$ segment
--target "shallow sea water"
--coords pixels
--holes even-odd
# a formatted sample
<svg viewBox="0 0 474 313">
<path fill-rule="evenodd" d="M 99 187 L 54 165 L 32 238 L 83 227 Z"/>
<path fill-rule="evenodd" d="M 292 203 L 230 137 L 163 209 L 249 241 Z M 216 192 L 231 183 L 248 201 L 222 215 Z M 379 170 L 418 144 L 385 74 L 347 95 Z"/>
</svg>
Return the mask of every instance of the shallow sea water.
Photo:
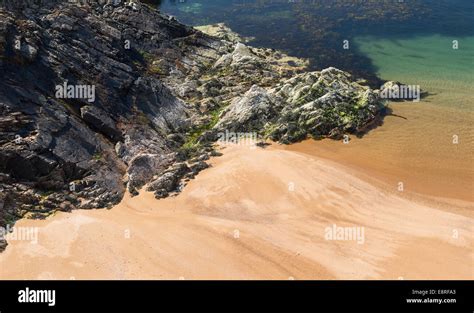
<svg viewBox="0 0 474 313">
<path fill-rule="evenodd" d="M 410 0 L 352 1 L 348 0 L 282 1 L 221 0 L 195 1 L 151 1 L 166 13 L 175 16 L 184 23 L 194 25 L 223 22 L 242 35 L 256 38 L 249 44 L 280 49 L 294 56 L 310 58 L 312 70 L 333 66 L 351 72 L 354 76 L 368 79 L 372 86 L 378 87 L 383 80 L 393 80 L 420 87 L 428 95 L 418 102 L 390 102 L 391 115 L 385 117 L 382 125 L 372 130 L 362 138 L 353 137 L 349 144 L 327 140 L 312 143 L 311 152 L 348 164 L 356 166 L 369 173 L 381 177 L 395 188 L 399 182 L 405 182 L 406 189 L 439 197 L 455 198 L 474 201 L 474 0 Z M 349 49 L 344 49 L 345 39 L 349 45 Z"/>
</svg>

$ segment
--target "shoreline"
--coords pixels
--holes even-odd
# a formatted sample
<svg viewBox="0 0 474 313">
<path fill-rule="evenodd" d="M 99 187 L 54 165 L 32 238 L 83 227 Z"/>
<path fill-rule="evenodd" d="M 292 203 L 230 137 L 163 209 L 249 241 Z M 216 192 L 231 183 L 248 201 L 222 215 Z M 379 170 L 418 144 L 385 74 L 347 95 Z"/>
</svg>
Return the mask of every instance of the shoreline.
<svg viewBox="0 0 474 313">
<path fill-rule="evenodd" d="M 304 152 L 349 166 L 367 179 L 371 179 L 375 182 L 380 181 L 386 184 L 389 189 L 396 191 L 398 182 L 405 182 L 405 188 L 402 194 L 406 196 L 410 195 L 419 198 L 427 198 L 448 204 L 454 202 L 465 203 L 471 210 L 474 199 L 474 158 L 468 153 L 474 145 L 474 139 L 472 131 L 469 127 L 460 127 L 455 125 L 462 125 L 472 117 L 472 113 L 459 114 L 458 110 L 441 107 L 423 101 L 417 104 L 393 103 L 389 104 L 395 113 L 408 118 L 402 119 L 397 116 L 385 116 L 382 125 L 371 130 L 361 138 L 352 135 L 349 144 L 345 145 L 338 141 L 322 140 L 313 145 L 306 141 L 301 145 L 292 145 L 285 147 L 289 150 Z M 459 135 L 460 143 L 455 145 L 451 141 L 451 133 Z M 442 116 L 448 120 L 443 123 L 435 116 Z"/>
<path fill-rule="evenodd" d="M 473 279 L 473 272 L 465 258 L 471 258 L 472 234 L 469 230 L 473 217 L 408 200 L 392 194 L 348 172 L 348 167 L 308 154 L 284 150 L 281 146 L 273 145 L 264 149 L 241 146 L 228 146 L 222 150 L 224 156 L 211 159 L 212 167 L 202 172 L 177 196 L 159 200 L 154 199 L 153 194 L 144 192 L 133 199 L 127 194 L 119 205 L 109 210 L 81 210 L 70 213 L 59 213 L 45 220 L 20 220 L 16 226 L 40 227 L 39 243 L 35 245 L 25 242 L 11 242 L 4 253 L 0 254 L 0 279 L 160 279 L 400 279 Z M 324 230 L 334 225 L 345 227 L 364 227 L 366 239 L 362 245 L 353 240 L 329 241 L 324 239 Z M 454 228 L 459 232 L 458 239 L 451 236 Z"/>
<path fill-rule="evenodd" d="M 330 163 L 341 167 L 347 170 L 347 172 L 356 177 L 375 186 L 383 191 L 411 201 L 426 205 L 431 205 L 450 212 L 455 212 L 468 217 L 473 216 L 474 204 L 472 200 L 467 197 L 462 199 L 454 197 L 445 197 L 437 195 L 432 192 L 426 192 L 430 186 L 423 186 L 423 188 L 418 188 L 420 184 L 411 185 L 412 190 L 405 190 L 402 192 L 398 191 L 396 182 L 391 175 L 384 173 L 379 169 L 374 168 L 367 164 L 363 164 L 355 162 L 347 162 L 346 155 L 335 159 L 333 158 L 336 151 L 332 150 L 334 142 L 329 143 L 325 148 L 316 146 L 322 141 L 314 141 L 314 145 L 311 138 L 301 143 L 291 145 L 283 148 L 286 150 L 306 155 L 320 158 Z M 331 140 L 323 139 L 327 141 Z"/>
</svg>

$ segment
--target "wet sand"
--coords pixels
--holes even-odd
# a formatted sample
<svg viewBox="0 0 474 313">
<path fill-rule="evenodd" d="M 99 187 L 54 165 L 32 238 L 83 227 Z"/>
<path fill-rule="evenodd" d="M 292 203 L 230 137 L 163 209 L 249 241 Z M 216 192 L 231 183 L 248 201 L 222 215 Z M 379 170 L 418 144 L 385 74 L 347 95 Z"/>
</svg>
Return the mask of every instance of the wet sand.
<svg viewBox="0 0 474 313">
<path fill-rule="evenodd" d="M 247 146 L 225 147 L 223 156 L 212 160 L 213 167 L 200 173 L 179 196 L 157 201 L 152 194 L 143 192 L 133 199 L 126 195 L 121 204 L 110 210 L 78 211 L 71 213 L 59 213 L 43 221 L 21 220 L 16 226 L 40 227 L 38 244 L 23 241 L 11 241 L 5 252 L 0 255 L 0 279 L 294 279 L 473 279 L 473 225 L 472 202 L 468 198 L 456 201 L 446 198 L 438 205 L 438 200 L 421 201 L 392 189 L 389 181 L 363 178 L 371 175 L 358 170 L 356 166 L 347 166 L 315 155 L 310 141 L 288 147 L 273 145 L 265 149 L 252 149 Z M 333 227 L 357 227 L 364 230 L 363 240 L 328 240 L 325 233 Z"/>
<path fill-rule="evenodd" d="M 400 36 L 390 37 L 366 36 L 355 38 L 356 44 L 362 53 L 371 60 L 378 77 L 385 80 L 393 80 L 420 87 L 427 95 L 418 102 L 390 103 L 394 115 L 385 117 L 383 126 L 374 129 L 361 139 L 354 139 L 347 147 L 328 141 L 321 142 L 317 148 L 312 147 L 312 153 L 358 168 L 367 174 L 387 182 L 392 187 L 399 182 L 404 182 L 405 194 L 422 194 L 437 197 L 441 202 L 445 199 L 470 201 L 470 210 L 474 201 L 474 77 L 472 71 L 474 36 L 463 37 L 463 48 L 453 49 L 450 36 L 436 34 L 426 34 L 417 36 Z M 455 209 L 449 201 L 445 203 L 448 209 Z"/>
<path fill-rule="evenodd" d="M 386 183 L 388 188 L 397 191 L 398 183 L 403 182 L 404 196 L 416 194 L 427 195 L 445 202 L 450 208 L 452 201 L 461 200 L 467 202 L 463 204 L 457 203 L 462 207 L 473 209 L 474 197 L 474 130 L 472 126 L 474 121 L 474 113 L 435 105 L 424 101 L 417 103 L 409 102 L 389 104 L 393 111 L 393 115 L 385 117 L 382 125 L 370 131 L 361 138 L 351 136 L 349 143 L 344 145 L 342 141 L 324 140 L 316 142 L 312 141 L 306 141 L 301 144 L 287 146 L 286 150 L 306 153 L 341 163 L 357 170 L 363 174 L 365 180 L 375 178 Z M 457 143 L 452 142 L 456 134 Z"/>
</svg>

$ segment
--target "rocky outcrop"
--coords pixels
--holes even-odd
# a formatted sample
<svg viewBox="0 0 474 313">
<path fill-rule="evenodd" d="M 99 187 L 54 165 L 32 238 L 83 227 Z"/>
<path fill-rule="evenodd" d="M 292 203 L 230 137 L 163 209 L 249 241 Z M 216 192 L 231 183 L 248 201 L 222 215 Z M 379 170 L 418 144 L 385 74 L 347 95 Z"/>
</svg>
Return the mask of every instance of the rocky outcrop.
<svg viewBox="0 0 474 313">
<path fill-rule="evenodd" d="M 359 132 L 375 119 L 384 107 L 378 92 L 351 80 L 348 73 L 333 68 L 329 68 L 319 72 L 304 73 L 283 81 L 274 88 L 267 90 L 254 85 L 244 96 L 237 98 L 227 107 L 215 129 L 219 131 L 229 130 L 234 132 L 247 131 L 259 132 L 272 140 L 287 143 L 303 140 L 310 136 L 317 139 L 324 137 L 339 139 L 346 133 L 355 133 Z"/>
<path fill-rule="evenodd" d="M 43 217 L 57 210 L 67 211 L 74 208 L 97 208 L 110 206 L 120 201 L 127 187 L 134 192 L 169 167 L 173 160 L 176 148 L 167 138 L 168 134 L 183 133 L 192 125 L 194 109 L 177 97 L 165 83 L 163 76 L 175 75 L 179 77 L 200 71 L 204 61 L 209 59 L 221 45 L 220 41 L 205 35 L 139 3 L 133 6 L 119 2 L 115 5 L 90 1 L 91 4 L 80 5 L 63 1 L 43 1 L 39 4 L 7 1 L 6 6 L 0 6 L 0 107 L 0 196 L 0 228 L 22 216 Z"/>
<path fill-rule="evenodd" d="M 316 139 L 327 137 L 340 140 L 344 133 L 355 133 L 362 132 L 367 125 L 374 121 L 384 107 L 383 100 L 380 99 L 378 90 L 373 90 L 352 80 L 348 73 L 333 68 L 329 68 L 320 72 L 306 73 L 283 82 L 270 92 L 276 96 L 277 101 L 283 101 L 283 108 L 278 117 L 269 127 L 269 137 L 285 143 L 289 143 L 307 138 L 309 136 Z"/>
<path fill-rule="evenodd" d="M 184 188 L 187 182 L 209 166 L 206 162 L 210 157 L 221 155 L 212 148 L 219 132 L 257 132 L 260 136 L 284 143 L 290 143 L 310 136 L 338 138 L 344 133 L 358 132 L 378 115 L 383 107 L 376 91 L 355 82 L 347 73 L 331 68 L 319 72 L 305 73 L 307 61 L 291 57 L 271 49 L 251 47 L 239 36 L 221 24 L 200 28 L 208 34 L 184 25 L 137 1 L 132 4 L 119 1 L 107 3 L 92 1 L 85 5 L 63 1 L 44 0 L 40 6 L 11 2 L 7 8 L 0 8 L 0 70 L 4 78 L 0 80 L 0 227 L 13 222 L 20 217 L 44 217 L 58 210 L 67 211 L 77 208 L 96 208 L 109 207 L 121 200 L 126 189 L 134 196 L 144 186 L 159 198 L 175 194 Z M 0 237 L 0 250 L 5 246 Z"/>
<path fill-rule="evenodd" d="M 228 42 L 234 43 L 234 44 L 247 42 L 253 39 L 252 37 L 244 37 L 234 32 L 228 27 L 223 23 L 218 23 L 216 24 L 199 26 L 195 27 L 197 29 L 211 36 L 216 37 Z"/>
<path fill-rule="evenodd" d="M 244 132 L 258 131 L 262 130 L 269 121 L 275 118 L 281 109 L 276 102 L 271 96 L 267 90 L 256 85 L 253 85 L 242 97 L 236 97 L 223 113 L 218 123 L 214 128 L 221 131 Z"/>
<path fill-rule="evenodd" d="M 191 171 L 186 163 L 177 163 L 167 170 L 159 177 L 150 183 L 147 188 L 147 191 L 154 191 L 157 198 L 167 197 L 172 191 L 178 191 L 181 178 L 185 175 Z"/>
</svg>

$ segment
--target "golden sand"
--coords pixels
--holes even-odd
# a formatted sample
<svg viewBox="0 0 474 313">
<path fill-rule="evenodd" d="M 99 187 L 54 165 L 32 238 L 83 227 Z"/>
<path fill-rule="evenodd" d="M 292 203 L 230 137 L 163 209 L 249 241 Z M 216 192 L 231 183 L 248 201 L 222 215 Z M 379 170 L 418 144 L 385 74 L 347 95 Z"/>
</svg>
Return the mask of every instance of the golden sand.
<svg viewBox="0 0 474 313">
<path fill-rule="evenodd" d="M 467 199 L 452 204 L 451 209 L 446 209 L 446 198 L 438 207 L 436 198 L 426 202 L 408 197 L 402 192 L 392 190 L 392 184 L 363 178 L 363 174 L 354 167 L 348 167 L 314 155 L 306 142 L 285 148 L 275 144 L 265 149 L 244 146 L 225 147 L 223 156 L 212 160 L 213 167 L 201 173 L 176 197 L 156 201 L 152 194 L 143 192 L 136 198 L 126 195 L 121 204 L 110 210 L 76 211 L 72 213 L 59 213 L 45 220 L 20 220 L 16 226 L 40 227 L 38 244 L 21 241 L 11 241 L 5 252 L 0 255 L 0 279 L 293 279 L 474 279 L 473 262 L 473 225 L 472 202 Z M 327 240 L 325 233 L 333 227 L 363 228 L 364 234 L 363 243 L 351 239 L 341 240 Z"/>
</svg>

